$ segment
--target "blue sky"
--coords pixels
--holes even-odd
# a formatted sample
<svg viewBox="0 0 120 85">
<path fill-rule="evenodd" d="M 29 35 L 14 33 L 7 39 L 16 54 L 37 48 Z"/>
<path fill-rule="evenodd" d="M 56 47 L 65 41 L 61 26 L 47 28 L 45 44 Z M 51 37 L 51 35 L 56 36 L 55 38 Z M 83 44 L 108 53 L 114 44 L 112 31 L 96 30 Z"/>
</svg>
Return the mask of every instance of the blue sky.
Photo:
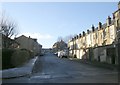
<svg viewBox="0 0 120 85">
<path fill-rule="evenodd" d="M 5 2 L 7 3 L 2 3 L 2 9 L 6 11 L 4 12 L 8 15 L 18 23 L 18 30 L 17 28 L 19 35 L 25 34 L 23 35 L 29 36 L 29 35 L 34 38 L 37 38 L 39 43 L 43 45 L 43 48 L 47 48 L 52 47 L 52 45 L 56 42 L 58 37 L 60 36 L 65 37 L 65 36 L 77 34 L 82 33 L 82 31 L 85 31 L 85 33 L 87 29 L 91 29 L 91 25 L 93 24 L 96 26 L 97 26 L 99 21 L 105 24 L 107 16 L 112 16 L 112 13 L 117 10 L 117 2 L 57 2 L 59 3 L 55 2 L 19 2 Z"/>
</svg>

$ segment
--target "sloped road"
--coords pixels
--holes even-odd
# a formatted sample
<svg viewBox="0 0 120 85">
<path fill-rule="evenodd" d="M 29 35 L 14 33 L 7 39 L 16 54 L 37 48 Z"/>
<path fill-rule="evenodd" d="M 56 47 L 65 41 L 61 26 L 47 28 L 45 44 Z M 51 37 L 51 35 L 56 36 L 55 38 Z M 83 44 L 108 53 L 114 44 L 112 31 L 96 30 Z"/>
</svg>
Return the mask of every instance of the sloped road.
<svg viewBox="0 0 120 85">
<path fill-rule="evenodd" d="M 52 54 L 47 54 L 43 56 L 40 56 L 37 60 L 35 64 L 31 75 L 24 77 L 23 77 L 12 79 L 3 80 L 3 83 L 117 83 L 118 81 L 118 73 L 116 71 L 100 68 L 94 67 L 90 65 L 80 63 L 64 58 L 59 58 L 56 56 Z"/>
</svg>

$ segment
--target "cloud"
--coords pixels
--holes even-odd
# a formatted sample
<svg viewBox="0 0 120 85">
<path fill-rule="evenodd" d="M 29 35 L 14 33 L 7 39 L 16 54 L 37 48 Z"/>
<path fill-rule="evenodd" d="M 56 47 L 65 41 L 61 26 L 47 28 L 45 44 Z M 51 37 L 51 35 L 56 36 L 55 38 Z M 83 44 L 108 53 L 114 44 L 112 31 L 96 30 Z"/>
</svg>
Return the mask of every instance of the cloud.
<svg viewBox="0 0 120 85">
<path fill-rule="evenodd" d="M 26 35 L 24 36 L 29 37 L 30 35 L 31 38 L 35 38 L 39 40 L 45 40 L 52 39 L 54 37 L 49 34 L 45 34 L 37 33 L 22 33 L 20 34 L 19 34 L 15 37 L 18 37 L 22 35 Z M 12 40 L 14 37 L 16 36 L 12 36 Z"/>
<path fill-rule="evenodd" d="M 53 38 L 50 34 L 46 34 L 34 33 L 24 33 L 20 34 L 16 37 L 23 35 L 27 36 L 28 38 L 30 36 L 32 38 L 36 38 L 40 40 L 42 39 L 46 40 L 47 39 L 52 39 Z"/>
</svg>

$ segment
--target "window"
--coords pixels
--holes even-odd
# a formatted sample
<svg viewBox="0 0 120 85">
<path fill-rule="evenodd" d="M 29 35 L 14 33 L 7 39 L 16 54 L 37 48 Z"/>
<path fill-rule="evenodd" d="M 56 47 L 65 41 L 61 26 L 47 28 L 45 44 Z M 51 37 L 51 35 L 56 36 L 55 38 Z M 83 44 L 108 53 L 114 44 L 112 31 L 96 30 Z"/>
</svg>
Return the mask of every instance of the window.
<svg viewBox="0 0 120 85">
<path fill-rule="evenodd" d="M 117 27 L 119 27 L 119 18 L 117 21 Z"/>
<path fill-rule="evenodd" d="M 101 34 L 101 40 L 103 37 L 102 32 Z"/>
<path fill-rule="evenodd" d="M 96 32 L 96 40 L 98 38 L 98 34 Z"/>
<path fill-rule="evenodd" d="M 106 32 L 104 28 L 103 33 L 103 38 L 107 37 L 106 36 Z"/>
</svg>

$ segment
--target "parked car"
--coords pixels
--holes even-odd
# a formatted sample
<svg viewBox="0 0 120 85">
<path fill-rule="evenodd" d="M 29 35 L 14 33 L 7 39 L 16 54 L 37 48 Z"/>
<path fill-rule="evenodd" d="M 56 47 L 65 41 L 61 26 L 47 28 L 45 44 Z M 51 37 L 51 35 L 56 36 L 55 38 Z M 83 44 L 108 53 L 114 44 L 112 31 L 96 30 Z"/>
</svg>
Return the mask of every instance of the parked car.
<svg viewBox="0 0 120 85">
<path fill-rule="evenodd" d="M 68 54 L 68 52 L 64 50 L 58 52 L 58 57 L 60 58 L 64 58 L 62 57 L 67 58 Z"/>
<path fill-rule="evenodd" d="M 40 55 L 41 56 L 45 55 L 45 51 L 42 51 Z"/>
<path fill-rule="evenodd" d="M 58 55 L 58 52 L 55 52 L 54 55 Z"/>
</svg>

